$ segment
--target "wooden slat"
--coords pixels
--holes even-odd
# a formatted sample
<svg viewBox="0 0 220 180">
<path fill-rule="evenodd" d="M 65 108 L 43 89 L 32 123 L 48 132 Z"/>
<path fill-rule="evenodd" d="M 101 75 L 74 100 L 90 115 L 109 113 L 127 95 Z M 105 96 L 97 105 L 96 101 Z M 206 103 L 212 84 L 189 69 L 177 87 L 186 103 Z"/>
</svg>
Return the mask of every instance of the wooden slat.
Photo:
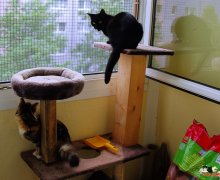
<svg viewBox="0 0 220 180">
<path fill-rule="evenodd" d="M 54 100 L 42 100 L 40 101 L 41 121 L 41 127 L 42 125 L 41 132 L 41 151 L 43 159 L 46 163 L 50 163 L 55 161 L 56 160 L 56 156 L 57 136 L 57 129 L 56 110 L 56 101 Z"/>
<path fill-rule="evenodd" d="M 126 49 L 121 53 L 132 55 L 174 55 L 174 51 L 166 49 L 150 46 L 146 46 L 142 44 L 139 44 L 137 48 L 135 49 Z M 111 45 L 104 42 L 95 42 L 93 45 L 98 48 L 104 49 L 109 51 L 113 50 L 112 49 Z"/>
<path fill-rule="evenodd" d="M 21 157 L 39 178 L 43 180 L 53 180 L 64 179 L 68 178 L 73 177 L 95 171 L 104 169 L 110 167 L 112 167 L 112 165 L 123 163 L 149 154 L 148 150 L 139 145 L 135 145 L 131 147 L 127 148 L 113 142 L 113 144 L 119 148 L 119 152 L 117 155 L 105 150 L 100 150 L 101 154 L 97 157 L 89 159 L 84 159 L 80 158 L 80 162 L 79 166 L 74 168 L 70 167 L 68 163 L 63 161 L 59 161 L 51 164 L 46 164 L 40 160 L 36 159 L 32 154 L 33 150 L 24 152 L 21 153 Z M 73 144 L 77 150 L 84 149 L 82 148 L 88 147 L 81 141 L 76 141 L 78 142 L 73 142 Z"/>
</svg>

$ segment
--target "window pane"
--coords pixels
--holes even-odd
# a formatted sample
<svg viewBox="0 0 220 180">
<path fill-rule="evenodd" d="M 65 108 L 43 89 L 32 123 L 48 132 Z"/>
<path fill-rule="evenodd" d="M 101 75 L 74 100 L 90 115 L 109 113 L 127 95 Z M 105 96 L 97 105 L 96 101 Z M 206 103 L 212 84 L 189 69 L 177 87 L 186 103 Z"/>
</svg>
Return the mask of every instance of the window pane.
<svg viewBox="0 0 220 180">
<path fill-rule="evenodd" d="M 160 12 L 156 8 L 156 14 L 154 36 L 154 40 L 153 44 L 156 46 L 172 49 L 175 51 L 175 55 L 171 57 L 157 56 L 153 57 L 152 66 L 157 69 L 195 81 L 209 85 L 220 89 L 220 23 L 220 1 L 212 0 L 188 0 L 184 1 L 180 0 L 158 0 L 156 7 L 161 6 Z"/>
<path fill-rule="evenodd" d="M 0 78 L 0 82 L 5 82 L 10 81 L 11 76 L 18 71 L 29 68 L 38 67 L 49 66 L 66 67 L 84 74 L 89 73 L 95 73 L 104 72 L 109 54 L 110 53 L 93 47 L 93 42 L 98 41 L 107 41 L 107 39 L 102 33 L 95 30 L 90 26 L 90 19 L 87 13 L 98 13 L 103 7 L 106 11 L 106 12 L 113 15 L 121 11 L 133 12 L 133 0 L 110 0 L 108 1 L 84 0 L 15 0 L 0 0 Z"/>
</svg>

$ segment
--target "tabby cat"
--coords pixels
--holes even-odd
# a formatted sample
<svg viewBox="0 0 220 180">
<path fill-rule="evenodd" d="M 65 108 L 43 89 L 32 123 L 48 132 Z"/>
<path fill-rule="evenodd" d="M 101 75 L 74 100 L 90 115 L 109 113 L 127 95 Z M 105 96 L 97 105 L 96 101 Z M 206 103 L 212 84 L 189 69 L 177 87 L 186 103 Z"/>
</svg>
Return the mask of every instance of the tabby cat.
<svg viewBox="0 0 220 180">
<path fill-rule="evenodd" d="M 25 102 L 23 98 L 21 98 L 20 101 L 18 108 L 15 115 L 18 126 L 19 132 L 21 136 L 30 141 L 36 145 L 36 150 L 33 154 L 36 158 L 40 159 L 41 157 L 40 153 L 41 133 L 41 123 L 40 114 L 39 112 L 38 103 L 36 103 L 32 104 L 28 102 Z M 75 152 L 71 142 L 70 136 L 66 127 L 61 121 L 57 121 L 57 150 L 58 158 L 61 159 L 65 160 L 69 162 L 70 166 L 75 167 L 73 166 L 78 166 L 79 162 L 79 158 Z"/>
<path fill-rule="evenodd" d="M 91 24 L 96 30 L 101 31 L 109 38 L 109 41 L 106 43 L 110 43 L 113 49 L 108 61 L 105 72 L 105 83 L 108 84 L 110 80 L 113 69 L 118 60 L 123 49 L 132 49 L 136 48 L 138 44 L 141 40 L 143 36 L 143 29 L 141 24 L 136 20 L 134 16 L 126 12 L 121 12 L 114 16 L 105 13 L 104 9 L 103 9 L 97 14 L 92 14 L 88 13 L 91 19 Z"/>
</svg>

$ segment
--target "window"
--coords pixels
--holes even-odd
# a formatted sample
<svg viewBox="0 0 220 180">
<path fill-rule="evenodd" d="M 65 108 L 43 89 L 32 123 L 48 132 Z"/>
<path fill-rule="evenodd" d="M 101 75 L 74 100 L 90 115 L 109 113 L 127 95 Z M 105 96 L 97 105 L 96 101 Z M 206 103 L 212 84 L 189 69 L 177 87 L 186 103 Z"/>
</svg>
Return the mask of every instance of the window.
<svg viewBox="0 0 220 180">
<path fill-rule="evenodd" d="M 89 9 L 89 5 L 90 7 L 89 2 L 88 0 L 79 0 L 78 3 L 78 8 L 82 10 L 86 10 Z"/>
<path fill-rule="evenodd" d="M 188 1 L 174 0 L 170 0 L 162 3 L 162 8 L 163 14 L 157 12 L 157 8 L 156 7 L 154 36 L 153 45 L 175 50 L 175 56 L 168 57 L 156 56 L 152 58 L 152 68 L 179 77 L 206 85 L 215 88 L 220 89 L 220 38 L 219 34 L 220 30 L 220 1 L 208 0 L 201 1 L 201 0 Z M 173 7 L 178 8 L 174 16 Z M 156 28 L 159 27 L 159 30 Z"/>
<path fill-rule="evenodd" d="M 58 30 L 61 31 L 65 31 L 65 27 L 66 23 L 64 22 L 59 22 L 58 25 Z"/>
<path fill-rule="evenodd" d="M 56 7 L 62 8 L 66 8 L 67 6 L 68 0 L 55 0 L 54 5 Z"/>
<path fill-rule="evenodd" d="M 186 7 L 185 10 L 185 15 L 195 15 L 195 12 L 196 8 L 190 7 Z"/>
<path fill-rule="evenodd" d="M 161 13 L 162 7 L 162 5 L 158 4 L 157 7 L 157 12 L 160 13 Z"/>
<path fill-rule="evenodd" d="M 190 8 L 189 7 L 185 7 L 185 15 L 189 15 L 190 13 Z"/>
<path fill-rule="evenodd" d="M 133 13 L 133 0 L 114 0 L 104 1 L 82 0 L 0 0 L 0 79 L 0 83 L 9 82 L 13 74 L 21 70 L 29 68 L 47 66 L 63 66 L 75 70 L 84 74 L 97 73 L 103 72 L 105 68 L 109 54 L 109 52 L 93 48 L 93 42 L 98 41 L 107 41 L 107 39 L 102 33 L 95 30 L 91 26 L 89 17 L 86 13 L 98 13 L 103 7 L 106 11 L 106 12 L 113 15 L 121 11 L 125 11 Z"/>
<path fill-rule="evenodd" d="M 87 24 L 82 21 L 80 22 L 78 22 L 77 26 L 78 24 L 79 33 L 83 33 L 84 34 L 88 33 L 89 29 L 86 27 L 88 27 Z"/>
<path fill-rule="evenodd" d="M 177 7 L 176 6 L 172 6 L 172 12 L 170 13 L 175 14 L 176 12 Z"/>
</svg>

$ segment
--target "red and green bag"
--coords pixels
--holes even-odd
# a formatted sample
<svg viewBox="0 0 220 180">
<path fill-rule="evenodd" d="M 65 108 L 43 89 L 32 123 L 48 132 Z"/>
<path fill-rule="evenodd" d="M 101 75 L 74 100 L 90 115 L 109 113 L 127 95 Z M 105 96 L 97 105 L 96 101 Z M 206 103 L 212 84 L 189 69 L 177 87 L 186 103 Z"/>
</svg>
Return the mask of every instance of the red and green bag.
<svg viewBox="0 0 220 180">
<path fill-rule="evenodd" d="M 193 180 L 197 179 L 202 180 L 220 180 L 220 135 L 209 137 L 209 136 L 204 125 L 194 120 L 191 126 L 188 128 L 186 133 L 182 140 L 182 141 L 176 153 L 172 163 L 168 171 L 166 180 L 179 180 L 177 179 L 186 180 Z"/>
</svg>

